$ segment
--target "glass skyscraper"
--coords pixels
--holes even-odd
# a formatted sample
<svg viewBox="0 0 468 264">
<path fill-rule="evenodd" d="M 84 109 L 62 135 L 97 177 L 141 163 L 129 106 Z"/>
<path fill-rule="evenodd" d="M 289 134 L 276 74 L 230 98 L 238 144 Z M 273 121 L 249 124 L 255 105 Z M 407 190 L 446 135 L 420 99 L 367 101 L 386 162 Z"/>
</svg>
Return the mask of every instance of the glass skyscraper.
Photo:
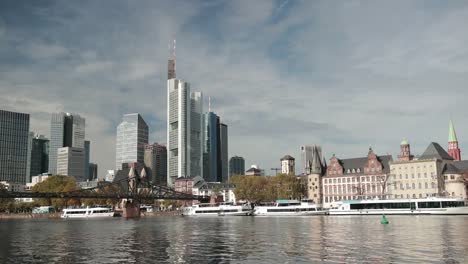
<svg viewBox="0 0 468 264">
<path fill-rule="evenodd" d="M 50 135 L 49 154 L 49 173 L 53 174 L 57 174 L 57 152 L 59 148 L 65 147 L 84 148 L 85 130 L 85 119 L 75 114 L 65 113 L 61 112 L 52 114 L 51 123 Z"/>
<path fill-rule="evenodd" d="M 18 183 L 25 184 L 27 176 L 28 141 L 30 117 L 28 114 L 0 110 L 0 181 L 5 181 L 13 183 Z"/>
<path fill-rule="evenodd" d="M 245 175 L 245 161 L 243 157 L 236 156 L 232 156 L 229 162 L 230 177 L 237 175 Z"/>
<path fill-rule="evenodd" d="M 220 146 L 219 142 L 220 136 L 220 121 L 219 116 L 212 112 L 205 113 L 205 144 L 204 149 L 205 153 L 204 157 L 205 159 L 204 163 L 203 176 L 204 180 L 208 182 L 214 182 L 218 181 L 218 175 L 221 175 L 221 166 L 219 166 L 221 161 L 220 152 Z"/>
<path fill-rule="evenodd" d="M 117 129 L 116 148 L 116 169 L 118 170 L 122 169 L 122 163 L 135 162 L 144 163 L 144 157 L 145 145 L 148 144 L 148 137 L 149 131 L 148 126 L 141 116 L 141 115 L 137 113 L 123 115 L 123 121 L 118 125 Z"/>
<path fill-rule="evenodd" d="M 32 138 L 31 143 L 30 176 L 36 176 L 48 172 L 49 152 L 49 140 L 42 135 L 37 135 Z"/>
</svg>

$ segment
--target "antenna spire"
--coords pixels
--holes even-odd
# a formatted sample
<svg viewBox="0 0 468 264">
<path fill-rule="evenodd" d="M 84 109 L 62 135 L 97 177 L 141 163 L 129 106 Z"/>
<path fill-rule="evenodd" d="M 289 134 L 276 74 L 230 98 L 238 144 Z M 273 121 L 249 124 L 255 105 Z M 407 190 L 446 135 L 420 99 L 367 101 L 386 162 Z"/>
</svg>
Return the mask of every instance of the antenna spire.
<svg viewBox="0 0 468 264">
<path fill-rule="evenodd" d="M 208 111 L 211 112 L 211 96 L 209 96 L 208 101 L 209 99 L 208 106 Z"/>
<path fill-rule="evenodd" d="M 168 61 L 168 80 L 176 78 L 176 41 L 175 39 L 173 40 L 172 53 Z"/>
</svg>

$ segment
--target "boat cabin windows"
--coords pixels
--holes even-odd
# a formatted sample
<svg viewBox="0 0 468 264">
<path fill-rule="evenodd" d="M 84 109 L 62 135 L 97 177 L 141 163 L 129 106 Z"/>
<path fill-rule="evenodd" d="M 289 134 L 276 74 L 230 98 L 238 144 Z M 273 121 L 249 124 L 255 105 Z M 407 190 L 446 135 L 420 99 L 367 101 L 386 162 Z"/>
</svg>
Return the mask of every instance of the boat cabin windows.
<svg viewBox="0 0 468 264">
<path fill-rule="evenodd" d="M 363 209 L 415 209 L 415 205 L 414 203 L 406 202 L 402 202 L 398 203 L 371 203 L 355 204 L 351 204 L 350 207 L 352 209 L 362 210 Z"/>
</svg>

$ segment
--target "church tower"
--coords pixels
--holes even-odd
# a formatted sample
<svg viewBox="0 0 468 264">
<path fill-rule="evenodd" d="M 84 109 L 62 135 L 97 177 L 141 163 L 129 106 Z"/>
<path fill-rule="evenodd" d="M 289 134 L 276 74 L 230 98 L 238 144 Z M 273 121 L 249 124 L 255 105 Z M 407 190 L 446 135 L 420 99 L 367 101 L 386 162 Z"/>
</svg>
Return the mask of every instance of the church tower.
<svg viewBox="0 0 468 264">
<path fill-rule="evenodd" d="M 448 148 L 448 152 L 452 158 L 456 161 L 460 161 L 461 159 L 461 150 L 459 149 L 458 142 L 453 124 L 452 120 L 450 120 L 449 129 Z"/>
<path fill-rule="evenodd" d="M 400 155 L 398 155 L 399 160 L 402 161 L 408 161 L 412 160 L 414 156 L 412 155 L 411 154 L 410 150 L 410 146 L 409 142 L 405 139 L 404 138 L 401 142 L 400 147 Z"/>
</svg>

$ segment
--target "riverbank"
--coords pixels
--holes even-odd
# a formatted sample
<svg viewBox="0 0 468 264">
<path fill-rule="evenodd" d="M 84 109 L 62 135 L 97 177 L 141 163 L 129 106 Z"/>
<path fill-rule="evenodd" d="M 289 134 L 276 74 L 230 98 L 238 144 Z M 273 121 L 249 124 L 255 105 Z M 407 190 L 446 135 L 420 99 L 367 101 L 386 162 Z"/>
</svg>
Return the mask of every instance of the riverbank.
<svg viewBox="0 0 468 264">
<path fill-rule="evenodd" d="M 182 214 L 182 211 L 180 210 L 176 211 L 166 211 L 148 212 L 141 212 L 141 217 L 152 217 L 169 216 L 178 216 Z"/>
<path fill-rule="evenodd" d="M 60 213 L 41 214 L 23 213 L 17 213 L 9 214 L 1 213 L 0 215 L 0 219 L 56 219 L 60 218 Z"/>
</svg>

